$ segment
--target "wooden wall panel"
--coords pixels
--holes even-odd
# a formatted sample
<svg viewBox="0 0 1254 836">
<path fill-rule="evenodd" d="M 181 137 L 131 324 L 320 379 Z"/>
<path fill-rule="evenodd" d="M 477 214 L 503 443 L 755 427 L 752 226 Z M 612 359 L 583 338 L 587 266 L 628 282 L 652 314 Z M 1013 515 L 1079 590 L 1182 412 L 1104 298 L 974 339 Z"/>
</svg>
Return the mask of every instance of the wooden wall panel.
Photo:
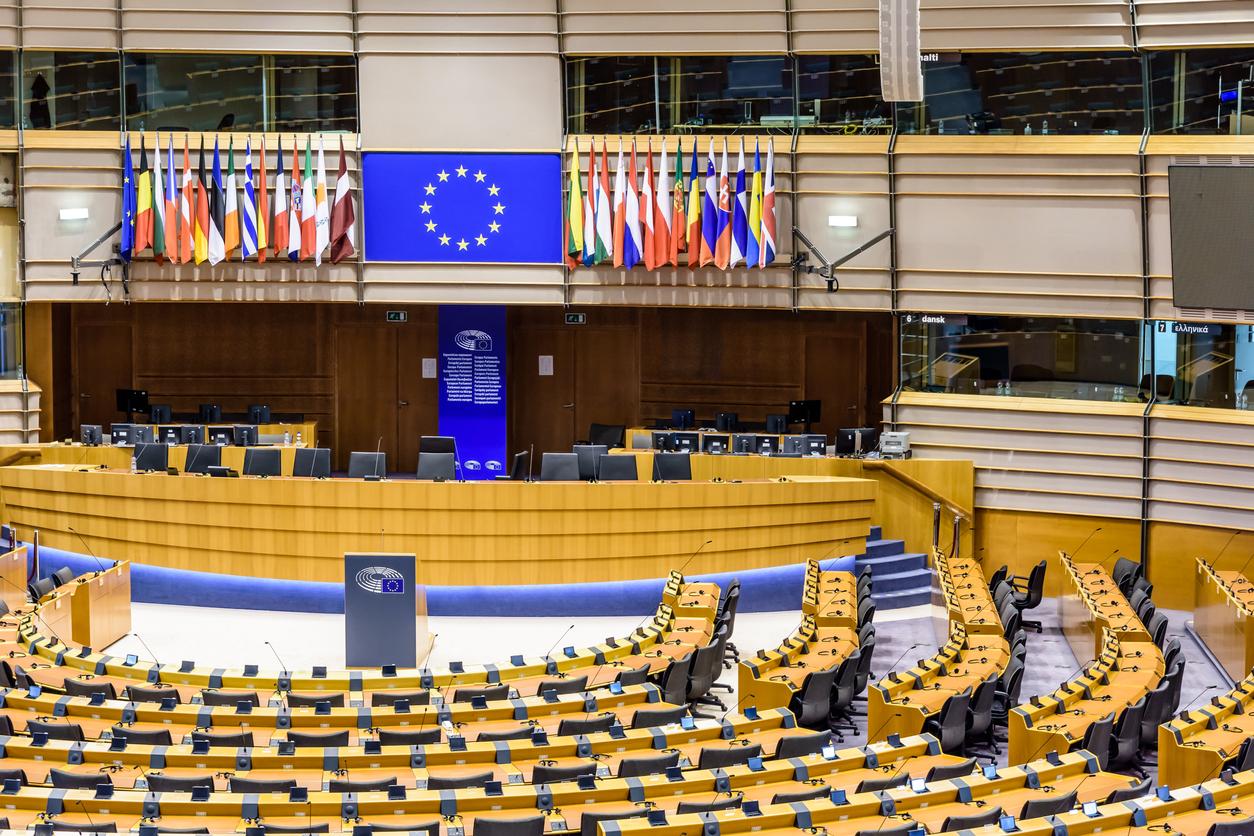
<svg viewBox="0 0 1254 836">
<path fill-rule="evenodd" d="M 780 54 L 788 49 L 786 9 L 782 0 L 644 0 L 615 6 L 596 0 L 565 0 L 561 21 L 564 49 L 568 54 L 595 55 L 718 54 Z"/>
<path fill-rule="evenodd" d="M 298 5 L 280 0 L 266 0 L 219 9 L 184 0 L 121 0 L 124 49 L 157 51 L 186 50 L 205 52 L 255 51 L 261 53 L 296 52 L 320 54 L 351 53 L 353 49 L 352 4 L 347 0 L 304 0 Z"/>
<path fill-rule="evenodd" d="M 1139 45 L 1145 48 L 1214 47 L 1245 45 L 1254 40 L 1254 12 L 1247 3 L 1236 0 L 1134 0 Z"/>
</svg>

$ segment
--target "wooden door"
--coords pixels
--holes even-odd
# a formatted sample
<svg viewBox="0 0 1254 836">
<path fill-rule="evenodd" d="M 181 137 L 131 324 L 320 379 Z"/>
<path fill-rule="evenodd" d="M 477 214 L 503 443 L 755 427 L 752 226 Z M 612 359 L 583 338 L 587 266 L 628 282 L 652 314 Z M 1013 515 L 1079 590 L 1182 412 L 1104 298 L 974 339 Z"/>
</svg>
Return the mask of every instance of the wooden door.
<svg viewBox="0 0 1254 836">
<path fill-rule="evenodd" d="M 436 359 L 438 355 L 438 325 L 422 323 L 397 332 L 398 337 L 397 358 L 398 426 L 397 430 L 398 456 L 397 469 L 410 473 L 416 473 L 420 440 L 423 435 L 437 435 L 439 431 L 439 377 L 422 378 L 422 362 L 424 358 Z"/>
<path fill-rule="evenodd" d="M 372 452 L 379 448 L 387 454 L 387 467 L 391 472 L 399 469 L 397 438 L 398 434 L 397 331 L 390 328 L 345 326 L 337 330 L 337 443 L 334 453 L 336 470 L 347 470 L 351 451 Z"/>
<path fill-rule="evenodd" d="M 826 434 L 830 441 L 839 428 L 866 426 L 866 346 L 865 323 L 858 323 L 848 327 L 845 333 L 806 335 L 805 340 L 805 371 L 804 398 L 822 400 L 821 421 L 812 425 L 812 432 Z M 803 428 L 799 426 L 793 429 L 799 432 Z"/>
<path fill-rule="evenodd" d="M 639 423 L 639 368 L 636 329 L 620 329 L 589 330 L 573 327 L 575 356 L 575 431 L 578 439 L 587 440 L 590 424 L 621 424 L 629 428 Z"/>
<path fill-rule="evenodd" d="M 73 370 L 75 425 L 90 424 L 101 425 L 107 438 L 110 424 L 127 422 L 131 419 L 116 409 L 116 389 L 133 389 L 132 327 L 128 324 L 84 325 L 77 326 L 76 337 L 75 366 Z"/>
<path fill-rule="evenodd" d="M 574 336 L 570 330 L 536 330 L 519 328 L 512 332 L 510 346 L 509 388 L 510 398 L 509 410 L 512 433 L 510 454 L 534 448 L 534 472 L 538 474 L 542 452 L 569 452 L 577 439 L 575 427 L 575 387 Z M 552 375 L 540 375 L 540 357 L 552 357 Z"/>
</svg>

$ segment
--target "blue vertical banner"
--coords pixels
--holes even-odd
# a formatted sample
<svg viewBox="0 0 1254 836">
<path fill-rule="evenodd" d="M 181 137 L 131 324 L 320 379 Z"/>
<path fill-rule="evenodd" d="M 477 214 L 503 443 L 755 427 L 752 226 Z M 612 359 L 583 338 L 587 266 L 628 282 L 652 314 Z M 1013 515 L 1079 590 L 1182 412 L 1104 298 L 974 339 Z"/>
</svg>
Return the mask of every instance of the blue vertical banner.
<svg viewBox="0 0 1254 836">
<path fill-rule="evenodd" d="M 439 308 L 439 364 L 440 386 L 439 421 L 440 435 L 456 438 L 460 477 L 469 480 L 491 480 L 506 471 L 506 373 L 505 362 L 506 310 L 505 306 L 443 305 Z"/>
</svg>

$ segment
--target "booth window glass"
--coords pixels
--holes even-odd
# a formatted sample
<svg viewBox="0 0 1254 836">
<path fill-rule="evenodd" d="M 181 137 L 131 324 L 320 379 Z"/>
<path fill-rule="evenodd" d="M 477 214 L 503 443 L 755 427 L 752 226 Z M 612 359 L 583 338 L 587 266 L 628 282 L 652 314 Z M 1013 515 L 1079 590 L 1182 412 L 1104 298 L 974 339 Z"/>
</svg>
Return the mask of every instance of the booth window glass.
<svg viewBox="0 0 1254 836">
<path fill-rule="evenodd" d="M 655 71 L 658 59 L 651 57 L 586 57 L 567 59 L 567 106 L 569 133 L 598 134 L 628 134 L 653 132 L 660 114 L 657 105 Z"/>
<path fill-rule="evenodd" d="M 1159 402 L 1201 407 L 1247 410 L 1254 409 L 1254 326 L 1225 324 L 1154 321 L 1147 324 L 1153 344 L 1153 362 L 1146 361 L 1143 384 L 1147 389 L 1151 380 L 1157 388 Z"/>
<path fill-rule="evenodd" d="M 23 126 L 28 129 L 91 130 L 121 130 L 120 70 L 118 52 L 79 52 L 23 50 L 22 57 Z"/>
<path fill-rule="evenodd" d="M 17 302 L 0 303 L 0 379 L 17 379 L 21 377 L 23 369 L 22 346 L 22 317 L 21 304 Z"/>
<path fill-rule="evenodd" d="M 1149 58 L 1152 98 L 1151 124 L 1153 132 L 1201 135 L 1230 134 L 1254 134 L 1254 49 L 1246 47 L 1235 49 L 1203 49 L 1152 53 Z"/>
<path fill-rule="evenodd" d="M 1143 131 L 1145 106 L 1141 57 L 1131 52 L 1063 52 L 1055 53 L 940 53 L 937 61 L 924 63 L 924 102 L 897 104 L 898 132 L 909 134 L 1072 135 L 1139 134 Z"/>
<path fill-rule="evenodd" d="M 841 54 L 837 55 L 800 55 L 796 56 L 797 68 L 798 125 L 801 129 L 811 132 L 851 135 L 870 135 L 891 133 L 893 105 L 883 102 L 878 55 Z"/>
<path fill-rule="evenodd" d="M 1147 399 L 1148 392 L 1141 392 L 1140 324 L 1133 321 L 1066 318 L 911 314 L 901 317 L 901 384 L 905 390 L 979 395 L 1139 402 Z"/>
</svg>

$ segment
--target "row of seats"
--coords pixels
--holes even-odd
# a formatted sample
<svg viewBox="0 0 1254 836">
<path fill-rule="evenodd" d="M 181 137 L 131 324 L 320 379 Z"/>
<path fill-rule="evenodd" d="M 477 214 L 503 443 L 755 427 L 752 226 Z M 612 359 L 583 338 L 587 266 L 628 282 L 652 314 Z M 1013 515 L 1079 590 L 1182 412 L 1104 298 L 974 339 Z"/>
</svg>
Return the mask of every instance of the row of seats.
<svg viewBox="0 0 1254 836">
<path fill-rule="evenodd" d="M 249 447 L 244 450 L 243 476 L 281 476 L 285 475 L 315 478 L 328 478 L 331 474 L 330 450 L 326 448 L 295 448 L 292 473 L 283 474 L 281 449 L 272 447 Z M 188 446 L 184 469 L 184 473 L 205 474 L 211 473 L 210 468 L 221 468 L 221 447 L 214 445 L 193 444 Z M 141 472 L 165 472 L 168 468 L 168 447 L 164 444 L 140 444 L 135 445 L 136 468 Z"/>
</svg>

